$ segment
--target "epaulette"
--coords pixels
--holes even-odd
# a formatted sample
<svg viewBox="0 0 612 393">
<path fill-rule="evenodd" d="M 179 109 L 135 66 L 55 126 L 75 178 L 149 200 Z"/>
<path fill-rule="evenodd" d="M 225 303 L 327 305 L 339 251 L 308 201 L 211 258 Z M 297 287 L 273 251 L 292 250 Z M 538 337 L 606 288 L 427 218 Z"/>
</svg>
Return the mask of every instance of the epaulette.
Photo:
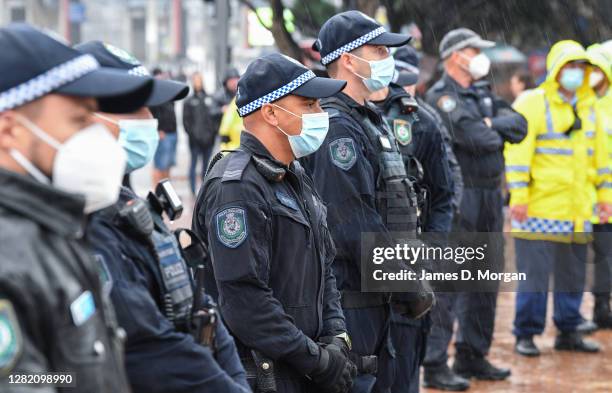
<svg viewBox="0 0 612 393">
<path fill-rule="evenodd" d="M 223 182 L 240 180 L 245 169 L 251 159 L 251 155 L 243 151 L 237 151 L 229 156 L 227 165 L 223 174 L 222 181 Z"/>
</svg>

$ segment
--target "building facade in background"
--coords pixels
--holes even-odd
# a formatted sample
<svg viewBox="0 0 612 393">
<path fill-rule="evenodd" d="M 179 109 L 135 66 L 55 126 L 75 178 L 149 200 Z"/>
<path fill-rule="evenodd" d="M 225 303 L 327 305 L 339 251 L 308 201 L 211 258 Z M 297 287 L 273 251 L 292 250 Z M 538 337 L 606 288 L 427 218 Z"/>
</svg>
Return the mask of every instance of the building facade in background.
<svg viewBox="0 0 612 393">
<path fill-rule="evenodd" d="M 0 0 L 0 26 L 13 22 L 27 22 L 39 27 L 53 31 L 72 44 L 93 40 L 101 40 L 125 49 L 144 61 L 150 67 L 161 66 L 172 71 L 173 75 L 188 74 L 196 70 L 202 71 L 206 78 L 206 85 L 211 89 L 217 86 L 226 65 L 236 63 L 232 55 L 239 52 L 239 57 L 246 56 L 239 49 L 246 45 L 243 23 L 245 10 L 238 0 L 24 0 Z M 249 59 L 239 60 L 238 68 Z M 224 50 L 220 46 L 223 42 L 227 43 Z"/>
</svg>

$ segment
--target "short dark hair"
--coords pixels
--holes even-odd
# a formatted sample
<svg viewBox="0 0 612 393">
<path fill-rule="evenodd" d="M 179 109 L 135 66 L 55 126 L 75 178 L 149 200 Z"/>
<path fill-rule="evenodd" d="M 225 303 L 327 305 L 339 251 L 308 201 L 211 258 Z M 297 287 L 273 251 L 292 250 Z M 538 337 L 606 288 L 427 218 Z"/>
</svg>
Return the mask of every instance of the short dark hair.
<svg viewBox="0 0 612 393">
<path fill-rule="evenodd" d="M 154 76 L 158 76 L 162 74 L 163 72 L 161 68 L 159 67 L 155 67 L 152 71 L 152 75 Z"/>
<path fill-rule="evenodd" d="M 341 57 L 341 56 L 336 59 L 330 63 L 329 63 L 325 66 L 328 74 L 329 76 L 334 77 L 337 75 L 338 69 L 338 63 Z M 363 45 L 351 51 L 345 53 L 349 53 L 356 54 L 357 56 L 361 56 L 363 51 Z"/>
<path fill-rule="evenodd" d="M 513 77 L 516 77 L 520 82 L 524 84 L 526 90 L 528 89 L 532 89 L 536 87 L 534 79 L 528 69 L 522 68 L 521 68 L 514 72 Z"/>
</svg>

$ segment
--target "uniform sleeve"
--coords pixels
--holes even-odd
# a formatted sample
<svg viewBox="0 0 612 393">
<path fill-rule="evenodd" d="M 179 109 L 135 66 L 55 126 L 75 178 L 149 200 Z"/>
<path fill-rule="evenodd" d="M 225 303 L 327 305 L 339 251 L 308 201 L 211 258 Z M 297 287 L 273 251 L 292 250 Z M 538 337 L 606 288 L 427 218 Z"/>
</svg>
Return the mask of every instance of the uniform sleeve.
<svg viewBox="0 0 612 393">
<path fill-rule="evenodd" d="M 110 232 L 108 228 L 98 227 L 92 232 L 94 251 L 98 263 L 103 263 L 111 278 L 112 284 L 110 295 L 120 324 L 127 332 L 126 365 L 130 381 L 135 391 L 162 392 L 176 391 L 197 393 L 215 391 L 242 393 L 251 391 L 245 380 L 244 369 L 241 374 L 234 369 L 226 370 L 218 363 L 210 349 L 196 343 L 191 335 L 177 331 L 174 326 L 160 311 L 149 290 L 149 284 L 143 261 L 135 260 L 133 255 L 122 251 L 121 241 Z"/>
<path fill-rule="evenodd" d="M 361 131 L 347 120 L 338 115 L 330 118 L 330 125 L 327 137 L 320 149 L 308 158 L 306 166 L 310 169 L 316 188 L 327 205 L 328 211 L 328 223 L 337 251 L 337 257 L 360 264 L 361 233 L 368 232 L 383 233 L 387 232 L 382 219 L 375 208 L 375 187 L 374 180 L 376 175 L 360 139 Z M 356 266 L 359 271 L 361 266 Z"/>
<path fill-rule="evenodd" d="M 326 231 L 325 236 L 326 257 L 325 264 L 325 279 L 323 301 L 323 327 L 321 336 L 334 336 L 347 331 L 343 312 L 341 307 L 340 296 L 332 266 L 335 256 L 335 247 L 330 233 Z"/>
<path fill-rule="evenodd" d="M 536 137 L 540 125 L 532 108 L 534 104 L 535 95 L 523 95 L 514 103 L 514 109 L 519 113 L 525 117 L 528 127 L 527 135 L 520 143 L 516 144 L 507 143 L 505 147 L 504 154 L 506 167 L 505 169 L 507 185 L 510 193 L 510 205 L 523 205 L 529 203 L 529 188 L 531 164 L 535 149 Z"/>
<path fill-rule="evenodd" d="M 429 192 L 428 199 L 428 204 L 427 219 L 424 231 L 429 232 L 450 232 L 453 211 L 451 202 L 453 197 L 452 180 L 446 152 L 444 148 L 441 132 L 433 120 L 427 114 L 423 114 L 420 118 L 424 129 L 420 134 L 418 140 L 414 140 L 417 144 L 415 151 L 416 158 L 422 163 L 424 170 L 424 177 L 423 181 Z"/>
<path fill-rule="evenodd" d="M 438 94 L 429 95 L 429 103 L 437 109 L 446 126 L 449 128 L 454 138 L 454 144 L 463 150 L 475 154 L 479 154 L 498 151 L 503 148 L 503 140 L 500 134 L 487 126 L 482 118 L 472 113 L 465 107 L 461 101 L 448 95 Z"/>
<path fill-rule="evenodd" d="M 606 116 L 604 116 L 604 109 L 600 109 L 598 105 L 603 105 L 603 103 L 597 103 L 595 109 L 595 144 L 594 161 L 596 168 L 596 178 L 595 183 L 597 191 L 597 201 L 600 203 L 612 203 L 612 173 L 610 165 L 609 148 L 609 138 L 606 127 L 611 126 L 606 123 Z"/>
<path fill-rule="evenodd" d="M 42 269 L 35 273 L 30 270 L 43 267 L 38 261 L 40 252 L 29 239 L 20 238 L 20 229 L 12 227 L 12 230 L 6 230 L 11 224 L 7 221 L 1 221 L 0 226 L 0 278 L 0 329 L 2 333 L 0 342 L 0 391 L 10 393 L 54 393 L 56 389 L 49 386 L 17 385 L 9 383 L 9 375 L 55 371 L 49 362 L 45 349 L 46 341 L 52 331 L 50 321 L 57 317 L 48 295 L 43 287 L 35 278 L 37 274 L 42 274 Z"/>
<path fill-rule="evenodd" d="M 504 101 L 496 96 L 494 101 L 497 109 L 497 115 L 491 119 L 492 124 L 491 128 L 497 131 L 501 135 L 505 142 L 512 143 L 520 143 L 525 137 L 527 133 L 527 121 L 523 116 L 515 111 Z"/>
<path fill-rule="evenodd" d="M 423 102 L 426 110 L 432 115 L 435 122 L 441 133 L 444 146 L 448 160 L 448 165 L 451 172 L 453 191 L 452 205 L 455 210 L 458 210 L 459 208 L 463 193 L 463 179 L 460 166 L 453 150 L 453 139 L 448 129 L 441 118 L 438 112 L 426 102 Z"/>
<path fill-rule="evenodd" d="M 32 294 L 36 291 L 29 286 L 29 294 L 25 297 L 11 282 L 21 282 L 13 277 L 4 276 L 4 280 L 0 280 L 0 304 L 2 308 L 2 319 L 0 323 L 4 337 L 3 346 L 0 350 L 1 359 L 0 366 L 0 391 L 8 393 L 53 393 L 57 390 L 50 386 L 38 386 L 23 384 L 10 384 L 9 375 L 15 375 L 31 373 L 54 371 L 48 363 L 43 351 L 36 343 L 36 336 L 42 337 L 47 332 L 37 330 L 46 328 L 41 323 L 39 316 L 35 317 L 28 313 L 27 309 L 33 310 L 41 304 L 32 304 L 26 305 L 27 300 L 32 298 Z"/>
<path fill-rule="evenodd" d="M 245 371 L 241 363 L 234 340 L 229 333 L 222 320 L 219 320 L 217 325 L 215 342 L 216 348 L 216 358 L 219 365 L 232 379 L 248 390 L 249 389 Z"/>
<path fill-rule="evenodd" d="M 221 182 L 217 179 L 211 182 L 206 191 L 204 204 L 197 213 L 200 224 L 205 223 L 208 235 L 208 242 L 219 295 L 219 306 L 223 317 L 231 333 L 242 343 L 248 347 L 259 351 L 274 360 L 282 360 L 290 364 L 299 372 L 305 375 L 312 371 L 318 364 L 319 352 L 318 346 L 299 329 L 295 326 L 290 316 L 286 314 L 281 303 L 277 300 L 268 284 L 271 257 L 269 249 L 271 241 L 271 214 L 262 195 L 256 191 L 254 185 L 244 182 Z"/>
</svg>

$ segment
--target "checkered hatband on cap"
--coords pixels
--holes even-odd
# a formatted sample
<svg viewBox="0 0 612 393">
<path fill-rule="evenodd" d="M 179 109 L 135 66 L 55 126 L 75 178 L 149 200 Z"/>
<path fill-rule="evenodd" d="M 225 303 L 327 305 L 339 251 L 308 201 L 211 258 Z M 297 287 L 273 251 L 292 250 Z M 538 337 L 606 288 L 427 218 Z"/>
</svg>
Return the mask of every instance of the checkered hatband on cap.
<svg viewBox="0 0 612 393">
<path fill-rule="evenodd" d="M 128 73 L 128 74 L 138 76 L 150 76 L 150 74 L 148 70 L 144 66 L 140 65 L 129 70 Z"/>
<path fill-rule="evenodd" d="M 287 95 L 308 81 L 316 76 L 312 71 L 308 70 L 289 83 L 239 108 L 238 107 L 238 112 L 241 117 L 243 117 L 256 110 L 265 104 L 275 101 Z"/>
<path fill-rule="evenodd" d="M 382 34 L 386 32 L 385 27 L 380 27 L 360 37 L 353 41 L 346 44 L 330 53 L 321 59 L 321 63 L 325 66 L 335 60 L 343 54 L 351 51 L 365 44 L 369 41 Z"/>
<path fill-rule="evenodd" d="M 39 75 L 4 92 L 0 93 L 0 112 L 14 108 L 36 99 L 101 67 L 92 55 L 86 54 L 54 67 Z"/>
</svg>

